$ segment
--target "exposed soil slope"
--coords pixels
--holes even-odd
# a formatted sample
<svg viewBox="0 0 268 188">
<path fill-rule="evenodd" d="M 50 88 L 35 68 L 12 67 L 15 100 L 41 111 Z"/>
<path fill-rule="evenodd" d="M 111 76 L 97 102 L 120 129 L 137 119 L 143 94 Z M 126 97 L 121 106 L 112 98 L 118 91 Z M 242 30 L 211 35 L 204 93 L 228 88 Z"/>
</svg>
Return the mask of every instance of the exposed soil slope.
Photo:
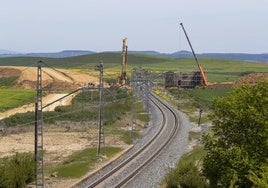
<svg viewBox="0 0 268 188">
<path fill-rule="evenodd" d="M 99 79 L 97 78 L 84 73 L 72 71 L 73 70 L 59 69 L 55 69 L 44 67 L 42 69 L 42 84 L 43 88 L 53 90 L 70 89 L 74 89 L 88 84 L 89 82 L 94 84 L 97 85 L 99 81 Z M 13 87 L 17 88 L 28 89 L 35 89 L 36 87 L 37 75 L 37 68 L 35 67 L 25 67 L 5 66 L 1 66 L 0 69 L 0 78 L 6 77 L 10 77 L 14 76 L 18 77 L 17 84 Z"/>
<path fill-rule="evenodd" d="M 243 77 L 242 77 L 235 81 L 234 85 L 237 86 L 239 86 L 246 83 L 249 84 L 253 85 L 257 82 L 259 81 L 266 80 L 264 79 L 268 80 L 268 73 L 251 73 L 253 74 L 249 74 Z"/>
</svg>

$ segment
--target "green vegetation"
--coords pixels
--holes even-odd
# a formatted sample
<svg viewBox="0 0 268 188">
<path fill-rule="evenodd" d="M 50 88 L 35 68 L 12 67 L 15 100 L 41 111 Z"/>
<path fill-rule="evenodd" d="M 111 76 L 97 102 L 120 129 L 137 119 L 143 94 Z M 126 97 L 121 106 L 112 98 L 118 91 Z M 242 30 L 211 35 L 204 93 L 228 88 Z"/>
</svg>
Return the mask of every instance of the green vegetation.
<svg viewBox="0 0 268 188">
<path fill-rule="evenodd" d="M 96 53 L 94 54 L 79 56 L 64 58 L 56 58 L 24 57 L 20 57 L 0 58 L 0 66 L 35 66 L 41 60 L 47 65 L 58 68 L 68 68 L 83 69 L 87 69 L 92 68 L 94 71 L 94 66 L 98 64 L 102 60 L 105 66 L 111 70 L 115 70 L 117 71 L 121 69 L 121 53 Z M 155 56 L 144 55 L 132 54 L 128 54 L 128 64 L 135 66 L 141 66 L 141 65 L 154 63 L 163 62 L 163 60 L 167 60 L 170 58 L 163 58 Z"/>
<path fill-rule="evenodd" d="M 210 185 L 205 185 L 212 187 L 218 186 L 243 187 L 253 186 L 254 187 L 267 187 L 267 143 L 267 121 L 264 117 L 268 117 L 268 101 L 267 97 L 268 89 L 268 83 L 267 81 L 257 86 L 243 86 L 237 89 L 227 87 L 201 88 L 182 91 L 182 99 L 184 100 L 180 106 L 185 111 L 190 114 L 194 112 L 194 109 L 203 108 L 212 108 L 215 114 L 211 115 L 213 122 L 216 126 L 212 128 L 212 133 L 204 137 L 206 153 L 204 160 L 204 174 L 210 181 Z M 196 161 L 186 164 L 181 164 L 184 159 L 181 159 L 178 166 L 164 179 L 168 187 L 176 187 L 180 185 L 184 187 L 198 187 L 190 183 L 198 180 L 200 175 L 203 178 L 197 170 Z M 189 132 L 190 139 L 199 139 L 199 133 Z M 176 97 L 178 88 L 170 88 L 169 91 Z M 203 167 L 199 164 L 199 169 Z"/>
<path fill-rule="evenodd" d="M 22 188 L 26 186 L 29 183 L 33 182 L 34 178 L 34 158 L 33 154 L 29 153 L 16 153 L 14 156 L 10 157 L 6 157 L 2 159 L 0 159 L 0 187 L 3 188 Z"/>
<path fill-rule="evenodd" d="M 59 106 L 55 108 L 55 111 L 47 112 L 43 112 L 43 118 L 45 124 L 54 124 L 58 121 L 73 121 L 78 122 L 87 121 L 98 120 L 99 116 L 99 108 L 98 103 L 99 95 L 98 91 L 83 91 L 76 96 L 72 101 L 72 105 L 66 106 Z M 104 100 L 106 103 L 104 106 L 103 117 L 104 115 L 104 125 L 110 125 L 105 127 L 105 131 L 109 134 L 119 135 L 125 143 L 130 144 L 132 143 L 133 138 L 140 138 L 140 135 L 134 131 L 131 135 L 129 130 L 122 130 L 120 125 L 118 127 L 116 122 L 122 118 L 127 113 L 131 111 L 131 106 L 133 101 L 131 95 L 128 90 L 124 89 L 112 88 L 108 91 L 107 89 L 105 92 Z M 29 112 L 25 113 L 19 113 L 4 119 L 5 124 L 10 127 L 15 126 L 21 125 L 28 126 L 34 124 L 34 112 Z M 143 107 L 141 102 L 137 102 L 137 119 L 144 122 L 149 122 L 149 117 Z"/>
<path fill-rule="evenodd" d="M 226 96 L 231 90 L 231 86 L 230 85 L 228 86 L 218 87 L 212 88 L 214 87 L 197 87 L 193 89 L 189 90 L 185 90 L 185 93 L 186 91 L 188 95 L 198 102 L 200 106 L 196 106 L 199 107 L 204 107 L 208 108 L 211 107 L 212 102 L 214 98 Z"/>
<path fill-rule="evenodd" d="M 223 97 L 227 95 L 231 90 L 231 85 L 216 85 L 218 86 L 198 87 L 191 89 L 186 89 L 181 91 L 181 98 L 180 105 L 182 109 L 191 111 L 190 109 L 194 107 L 195 108 L 210 108 L 212 104 L 213 99 L 219 97 Z M 174 87 L 172 88 L 168 88 L 168 91 L 175 97 L 173 98 L 178 97 L 178 89 Z M 189 99 L 191 100 L 186 100 Z M 190 105 L 188 104 L 191 103 Z"/>
<path fill-rule="evenodd" d="M 43 112 L 44 123 L 52 124 L 58 121 L 74 121 L 79 122 L 83 121 L 98 120 L 98 91 L 84 91 L 79 93 L 72 102 L 72 105 L 66 106 L 60 106 L 56 107 L 55 111 Z M 126 112 L 131 110 L 131 98 L 129 97 L 131 93 L 124 89 L 111 88 L 111 90 L 104 96 L 104 100 L 106 103 L 104 109 L 104 120 L 105 125 L 110 125 L 120 118 Z M 28 113 L 16 114 L 4 119 L 5 123 L 9 126 L 26 125 L 33 124 L 34 118 L 34 112 L 26 112 Z"/>
<path fill-rule="evenodd" d="M 231 86 L 229 85 L 216 85 L 218 86 L 198 87 L 191 89 L 183 89 L 180 91 L 181 95 L 180 100 L 178 105 L 178 88 L 172 87 L 174 88 L 169 88 L 167 89 L 169 93 L 174 97 L 170 98 L 159 91 L 156 92 L 157 94 L 170 103 L 177 107 L 183 112 L 188 115 L 191 122 L 193 122 L 198 123 L 199 117 L 199 109 L 203 109 L 202 117 L 200 123 L 202 124 L 210 121 L 208 117 L 208 116 L 213 99 L 220 97 L 226 96 L 231 90 Z"/>
<path fill-rule="evenodd" d="M 203 173 L 209 180 L 212 187 L 218 186 L 220 185 L 226 187 L 249 187 L 253 186 L 252 177 L 251 175 L 255 174 L 258 178 L 263 173 L 261 169 L 267 167 L 268 151 L 268 147 L 267 143 L 268 137 L 268 123 L 267 119 L 268 115 L 268 81 L 262 81 L 253 86 L 246 85 L 236 88 L 226 97 L 215 99 L 212 106 L 213 112 L 211 116 L 214 125 L 211 133 L 209 133 L 203 137 L 204 147 L 207 153 L 203 161 Z"/>
<path fill-rule="evenodd" d="M 132 132 L 128 131 L 124 131 L 121 135 L 121 139 L 127 144 L 133 144 L 133 139 L 137 139 L 141 138 L 141 135 L 139 133 L 134 130 Z"/>
<path fill-rule="evenodd" d="M 149 122 L 150 118 L 149 120 L 149 116 L 147 112 L 145 111 L 144 106 L 142 102 L 137 102 L 136 105 L 136 118 L 141 121 L 145 122 Z"/>
<path fill-rule="evenodd" d="M 96 163 L 98 163 L 99 159 L 97 156 L 97 152 L 96 148 L 88 148 L 81 151 L 79 151 L 73 154 L 63 161 L 63 163 L 56 167 L 49 170 L 53 173 L 56 173 L 59 178 L 78 178 L 84 175 L 92 168 L 93 168 Z M 111 147 L 106 147 L 105 150 L 105 154 L 107 158 L 110 158 L 122 150 L 121 148 Z"/>
<path fill-rule="evenodd" d="M 0 78 L 0 87 L 1 89 L 8 88 L 9 88 L 15 85 L 18 78 L 17 76 L 13 76 L 9 77 L 6 77 Z"/>
<path fill-rule="evenodd" d="M 181 158 L 175 169 L 171 170 L 164 180 L 164 184 L 169 188 L 175 188 L 181 186 L 181 187 L 190 188 L 200 188 L 205 187 L 207 186 L 206 179 L 205 177 L 201 175 L 199 169 L 201 165 L 201 160 L 204 156 L 205 155 L 205 151 L 201 148 L 195 148 L 192 152 L 184 154 Z"/>
<path fill-rule="evenodd" d="M 267 188 L 268 186 L 268 165 L 265 165 L 259 169 L 262 169 L 260 170 L 259 175 L 254 172 L 251 170 L 249 171 L 249 175 L 247 176 L 249 180 L 253 183 L 253 187 L 256 188 Z"/>
<path fill-rule="evenodd" d="M 0 111 L 2 112 L 16 107 L 21 106 L 27 103 L 33 102 L 35 98 L 36 92 L 33 90 L 12 89 L 11 89 L 0 89 Z"/>
</svg>

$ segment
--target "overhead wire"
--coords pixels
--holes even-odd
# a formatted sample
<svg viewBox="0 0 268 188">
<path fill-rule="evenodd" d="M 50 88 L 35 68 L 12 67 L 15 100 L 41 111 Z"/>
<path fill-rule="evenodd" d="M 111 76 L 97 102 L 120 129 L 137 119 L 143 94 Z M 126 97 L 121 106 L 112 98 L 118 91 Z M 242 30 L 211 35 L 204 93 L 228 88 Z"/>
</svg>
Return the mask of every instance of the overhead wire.
<svg viewBox="0 0 268 188">
<path fill-rule="evenodd" d="M 55 118 L 60 117 L 74 113 L 79 112 L 84 110 L 88 110 L 92 108 L 95 108 L 99 106 L 99 102 L 97 101 L 95 102 L 89 102 L 89 106 L 88 107 L 84 107 L 80 109 L 74 110 L 67 112 L 62 113 L 57 115 L 45 118 L 43 118 L 44 121 L 47 120 Z M 124 101 L 132 98 L 132 96 L 128 97 L 127 97 L 114 100 L 109 102 L 105 101 L 104 102 L 103 101 L 104 105 L 115 103 L 122 102 Z M 26 123 L 18 125 L 20 126 L 33 125 L 34 123 L 34 121 L 33 121 Z M 48 111 L 44 111 L 42 112 L 46 112 Z"/>
<path fill-rule="evenodd" d="M 43 60 L 36 62 L 29 66 L 21 70 L 21 72 L 23 72 L 35 66 L 36 65 L 41 63 L 47 67 L 50 68 L 55 71 L 62 73 L 62 72 L 51 66 Z M 15 97 L 20 95 L 20 93 L 16 93 L 16 94 L 9 97 L 5 97 L 0 99 L 1 100 L 3 100 L 15 98 Z M 109 102 L 110 103 L 115 102 L 119 102 L 130 98 L 132 97 L 127 97 L 124 99 L 125 98 L 120 99 L 116 99 L 111 102 Z M 105 72 L 103 73 L 110 76 L 113 76 L 117 74 L 118 73 L 112 74 Z M 75 112 L 69 112 L 65 114 L 61 114 L 60 117 L 61 115 L 63 116 L 67 114 L 73 113 Z M 62 65 L 64 64 L 66 67 L 66 62 L 63 62 Z M 57 64 L 57 68 L 58 67 L 62 64 Z M 105 102 L 105 104 L 109 103 L 107 102 Z M 24 125 L 30 124 L 28 123 Z M 50 117 L 53 118 L 55 117 Z M 0 82 L 1 84 L 1 80 Z M 92 67 L 93 69 L 93 66 Z"/>
</svg>

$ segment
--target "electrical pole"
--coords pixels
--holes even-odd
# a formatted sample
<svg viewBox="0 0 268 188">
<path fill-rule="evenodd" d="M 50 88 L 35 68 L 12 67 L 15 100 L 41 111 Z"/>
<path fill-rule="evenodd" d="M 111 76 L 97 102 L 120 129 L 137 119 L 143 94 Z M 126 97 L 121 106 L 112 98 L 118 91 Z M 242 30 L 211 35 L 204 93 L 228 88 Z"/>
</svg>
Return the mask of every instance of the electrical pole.
<svg viewBox="0 0 268 188">
<path fill-rule="evenodd" d="M 180 109 L 181 105 L 180 106 L 182 96 L 181 85 L 181 80 L 178 80 L 178 109 Z"/>
<path fill-rule="evenodd" d="M 136 85 L 137 83 L 136 70 L 134 70 L 132 71 L 131 80 L 133 91 L 133 97 L 132 112 L 132 118 L 131 133 L 131 139 L 133 136 L 133 131 L 135 130 L 136 124 Z"/>
<path fill-rule="evenodd" d="M 43 169 L 44 162 L 43 157 L 44 153 L 43 148 L 43 122 L 42 103 L 42 74 L 41 65 L 42 61 L 39 61 L 39 64 L 37 70 L 37 94 L 35 106 L 35 179 L 36 187 L 44 187 L 44 167 Z"/>
<path fill-rule="evenodd" d="M 200 126 L 201 122 L 201 116 L 203 112 L 203 109 L 200 108 L 199 111 L 199 117 L 198 122 L 198 126 Z"/>
<path fill-rule="evenodd" d="M 105 155 L 105 140 L 104 133 L 103 116 L 103 63 L 101 60 L 100 65 L 95 66 L 95 70 L 100 72 L 99 87 L 99 128 L 98 141 L 97 156 L 99 157 L 103 155 Z"/>
</svg>

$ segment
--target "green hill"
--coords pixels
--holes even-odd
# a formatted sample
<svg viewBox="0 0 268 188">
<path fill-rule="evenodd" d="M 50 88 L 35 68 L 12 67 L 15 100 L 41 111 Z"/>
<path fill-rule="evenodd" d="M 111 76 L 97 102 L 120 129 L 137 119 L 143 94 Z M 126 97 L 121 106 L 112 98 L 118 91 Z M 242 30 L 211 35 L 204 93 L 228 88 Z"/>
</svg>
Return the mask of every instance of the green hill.
<svg viewBox="0 0 268 188">
<path fill-rule="evenodd" d="M 104 64 L 104 70 L 108 72 L 119 72 L 121 68 L 121 53 L 96 53 L 87 55 L 64 58 L 50 58 L 28 57 L 22 57 L 0 58 L 0 66 L 36 66 L 38 61 L 42 60 L 49 66 L 56 68 L 79 69 L 87 72 L 94 71 L 94 66 L 100 64 L 98 63 L 102 60 Z M 242 61 L 236 60 L 217 59 L 201 58 L 200 61 L 203 67 L 210 82 L 216 82 L 233 81 L 238 78 L 249 73 L 268 72 L 268 64 Z M 131 69 L 141 67 L 144 69 L 148 69 L 152 71 L 164 72 L 166 71 L 185 72 L 189 72 L 198 71 L 197 66 L 193 58 L 180 58 L 178 59 L 166 57 L 161 57 L 152 55 L 132 54 L 128 54 L 128 59 L 127 66 L 128 74 L 130 74 Z"/>
<path fill-rule="evenodd" d="M 0 66 L 36 66 L 36 63 L 41 60 L 45 62 L 47 65 L 58 68 L 84 68 L 93 67 L 99 63 L 102 60 L 107 67 L 112 67 L 116 66 L 120 67 L 121 63 L 121 54 L 119 53 L 94 53 L 96 54 L 92 54 L 72 57 L 64 58 L 55 58 L 33 57 L 18 57 L 0 58 Z M 165 58 L 154 56 L 129 54 L 128 57 L 128 63 L 136 65 L 144 63 L 156 63 L 164 61 L 161 59 L 171 59 L 169 58 Z"/>
</svg>

